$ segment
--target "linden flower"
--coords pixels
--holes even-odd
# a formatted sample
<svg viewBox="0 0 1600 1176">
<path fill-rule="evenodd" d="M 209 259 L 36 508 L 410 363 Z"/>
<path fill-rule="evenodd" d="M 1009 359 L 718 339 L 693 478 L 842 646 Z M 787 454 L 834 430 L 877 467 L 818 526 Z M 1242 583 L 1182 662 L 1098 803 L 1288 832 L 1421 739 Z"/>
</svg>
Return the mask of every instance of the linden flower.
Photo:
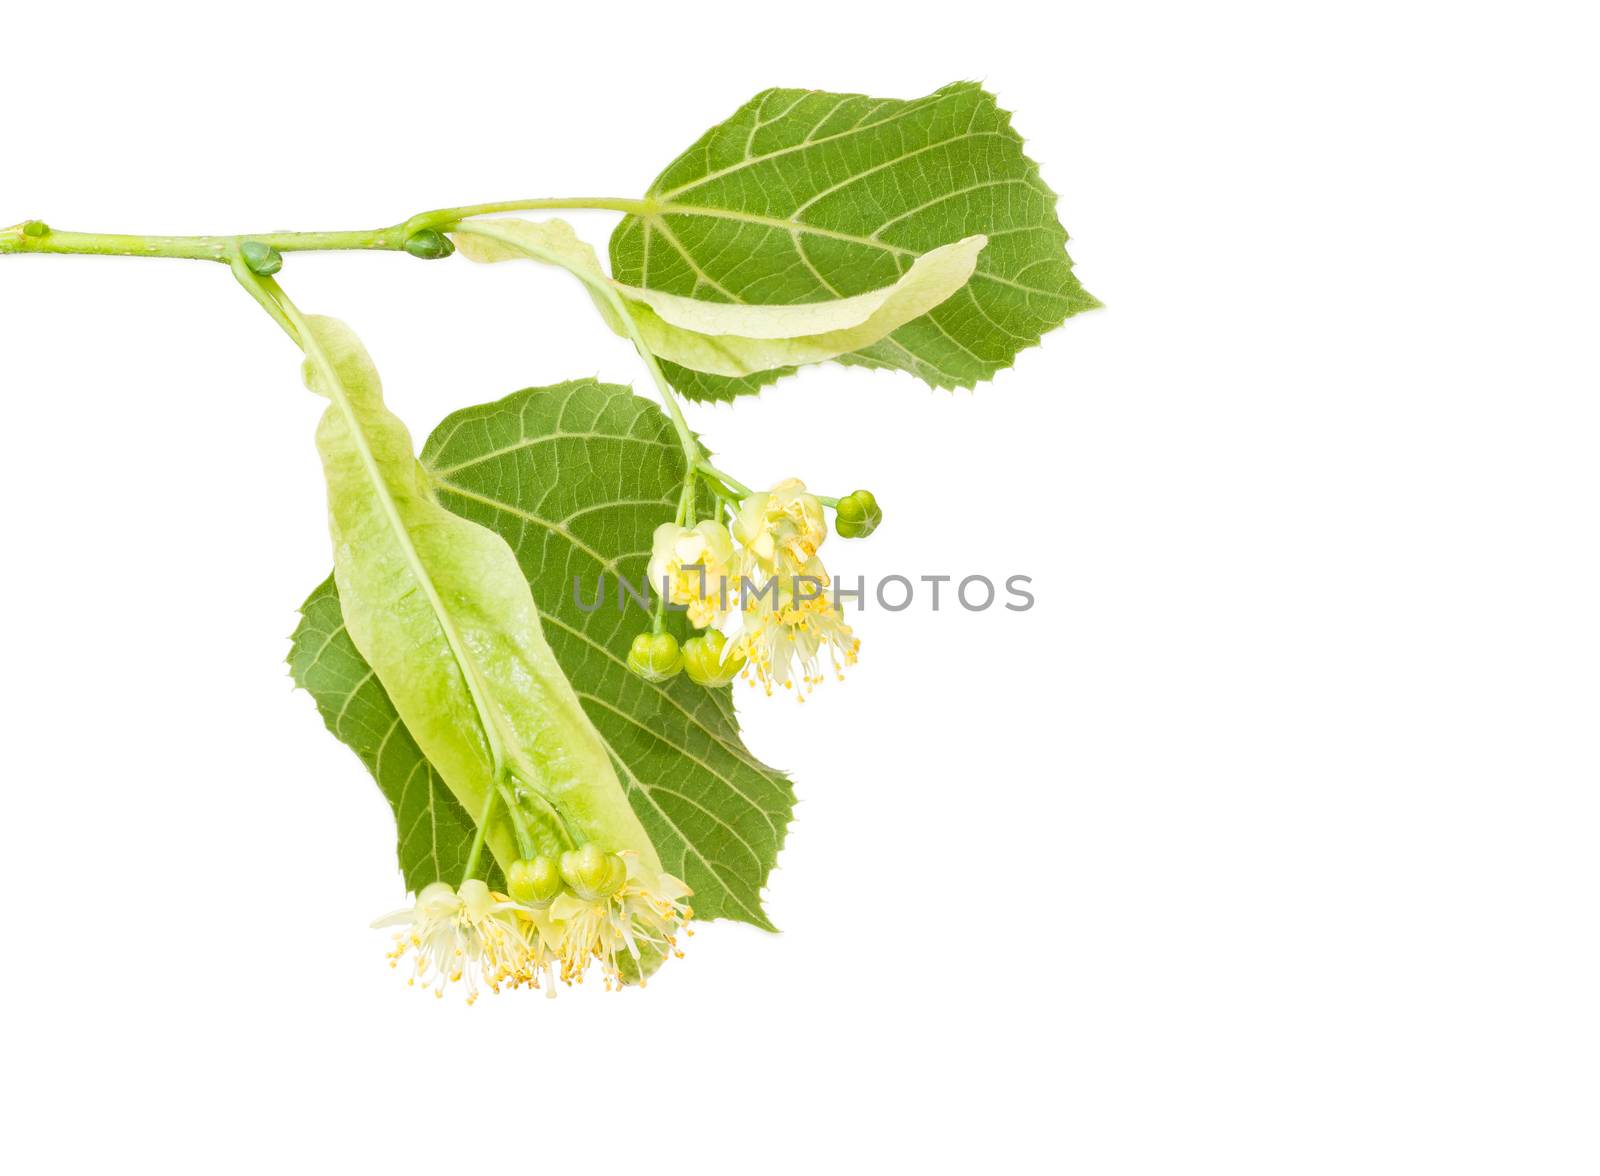
<svg viewBox="0 0 1600 1176">
<path fill-rule="evenodd" d="M 659 590 L 665 584 L 670 603 L 687 606 L 688 618 L 695 627 L 704 628 L 728 608 L 728 587 L 734 555 L 733 541 L 726 527 L 719 522 L 706 519 L 691 529 L 665 522 L 654 531 L 652 554 L 648 569 L 651 585 Z"/>
<path fill-rule="evenodd" d="M 636 980 L 640 987 L 645 987 L 643 952 L 664 958 L 668 953 L 681 958 L 682 952 L 677 949 L 677 933 L 690 920 L 693 911 L 681 901 L 692 892 L 682 881 L 664 872 L 657 872 L 640 861 L 637 853 L 629 851 L 618 854 L 626 870 L 626 879 L 608 895 L 581 887 L 562 892 L 549 904 L 548 915 L 558 932 L 562 981 L 581 983 L 591 964 L 599 964 L 607 991 L 621 988 L 626 980 Z M 625 976 L 626 960 L 633 965 Z"/>
<path fill-rule="evenodd" d="M 842 678 L 842 668 L 856 663 L 860 644 L 828 590 L 830 582 L 820 561 L 813 558 L 794 576 L 773 578 L 768 584 L 744 589 L 738 633 L 733 645 L 736 655 L 747 659 L 749 670 L 771 696 L 775 684 L 791 689 L 797 676 L 803 689 L 802 697 L 824 680 L 820 655 L 827 652 L 836 677 Z"/>
<path fill-rule="evenodd" d="M 375 921 L 372 927 L 407 926 L 395 935 L 396 946 L 388 957 L 393 968 L 409 953 L 415 954 L 413 973 L 407 984 L 431 987 L 438 998 L 449 983 L 464 982 L 469 1005 L 478 999 L 480 984 L 498 992 L 502 984 L 538 986 L 539 975 L 549 976 L 553 960 L 523 911 L 505 896 L 492 892 L 482 880 L 469 879 L 458 890 L 444 882 L 431 883 L 418 894 L 414 905 L 394 912 Z"/>
<path fill-rule="evenodd" d="M 820 499 L 807 492 L 802 480 L 791 478 L 777 483 L 770 491 L 749 495 L 741 503 L 731 531 L 743 548 L 743 572 L 753 578 L 760 572 L 765 577 L 791 574 L 803 568 L 814 559 L 827 534 L 826 520 Z"/>
</svg>

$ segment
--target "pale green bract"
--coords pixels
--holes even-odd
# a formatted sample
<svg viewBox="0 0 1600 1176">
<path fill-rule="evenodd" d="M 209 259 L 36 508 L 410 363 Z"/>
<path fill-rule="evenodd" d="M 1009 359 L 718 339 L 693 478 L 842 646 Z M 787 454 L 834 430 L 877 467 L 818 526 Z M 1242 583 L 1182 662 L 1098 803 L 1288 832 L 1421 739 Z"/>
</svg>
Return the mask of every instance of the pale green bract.
<svg viewBox="0 0 1600 1176">
<path fill-rule="evenodd" d="M 647 348 L 660 359 L 714 375 L 740 377 L 774 369 L 821 362 L 873 344 L 954 295 L 970 279 L 987 238 L 976 234 L 918 257 L 892 285 L 848 298 L 791 306 L 769 306 L 710 302 L 621 285 L 608 280 L 593 251 L 564 221 L 510 220 L 464 222 L 453 236 L 463 257 L 482 262 L 497 262 L 520 257 L 546 261 L 567 269 L 584 281 L 607 323 L 618 335 L 629 336 L 614 302 L 601 293 L 608 286 L 618 294 L 623 312 L 631 316 Z"/>
<path fill-rule="evenodd" d="M 936 387 L 969 387 L 993 375 L 1071 315 L 1100 305 L 1075 279 L 1055 200 L 994 97 L 974 83 L 958 83 L 914 102 L 781 88 L 765 91 L 708 132 L 663 171 L 646 193 L 647 214 L 626 216 L 610 239 L 611 277 L 626 285 L 711 302 L 787 305 L 842 299 L 891 286 L 922 255 L 975 234 L 990 239 L 972 278 L 957 294 L 883 338 L 839 356 L 840 362 L 906 370 Z M 752 392 L 789 371 L 784 367 L 737 379 L 713 375 L 670 362 L 662 366 L 676 389 L 695 399 L 722 400 Z"/>
<path fill-rule="evenodd" d="M 919 256 L 895 285 L 848 298 L 785 306 L 711 302 L 618 284 L 618 289 L 631 301 L 644 302 L 668 324 L 703 335 L 740 337 L 755 340 L 793 340 L 833 335 L 860 328 L 862 338 L 877 339 L 895 328 L 882 325 L 891 319 L 901 326 L 954 294 L 971 276 L 987 238 L 977 235 Z"/>
<path fill-rule="evenodd" d="M 439 506 L 402 422 L 384 407 L 376 371 L 352 331 L 334 319 L 307 319 L 307 385 L 332 401 L 316 432 L 328 488 L 336 583 L 350 640 L 374 672 L 412 739 L 460 804 L 477 818 L 493 791 L 501 794 L 485 838 L 501 868 L 532 853 L 554 854 L 592 840 L 608 850 L 634 850 L 651 869 L 661 868 L 652 844 L 626 800 L 609 755 L 545 639 L 527 582 L 504 538 Z"/>
<path fill-rule="evenodd" d="M 523 391 L 498 402 L 456 412 L 436 429 L 423 450 L 422 467 L 441 505 L 495 530 L 509 542 L 541 612 L 545 637 L 612 757 L 629 800 L 669 872 L 691 885 L 697 918 L 731 918 L 770 928 L 760 897 L 785 837 L 795 798 L 786 776 L 756 760 L 740 740 L 730 688 L 706 689 L 681 676 L 666 683 L 649 684 L 626 670 L 628 645 L 649 619 L 632 601 L 619 611 L 617 577 L 642 585 L 654 528 L 674 513 L 684 473 L 683 457 L 671 423 L 657 406 L 622 387 L 583 380 Z M 396 810 L 401 865 L 412 890 L 439 877 L 453 879 L 471 836 L 472 822 L 419 751 L 342 627 L 337 593 L 326 583 L 307 599 L 291 656 L 296 681 L 310 690 L 331 730 L 361 756 Z M 681 613 L 668 613 L 667 628 L 682 640 L 690 634 Z M 591 610 L 595 580 L 604 573 L 609 584 L 604 604 Z M 584 607 L 574 598 L 574 577 L 580 580 Z"/>
</svg>

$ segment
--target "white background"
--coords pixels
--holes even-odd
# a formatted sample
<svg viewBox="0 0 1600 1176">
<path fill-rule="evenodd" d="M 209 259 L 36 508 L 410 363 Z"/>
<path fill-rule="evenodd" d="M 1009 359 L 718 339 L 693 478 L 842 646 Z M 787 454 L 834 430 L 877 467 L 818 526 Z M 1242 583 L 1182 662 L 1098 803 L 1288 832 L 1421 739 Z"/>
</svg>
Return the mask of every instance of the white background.
<svg viewBox="0 0 1600 1176">
<path fill-rule="evenodd" d="M 862 614 L 863 664 L 807 707 L 743 696 L 750 745 L 794 774 L 803 803 L 769 897 L 781 935 L 711 924 L 646 993 L 434 1002 L 397 982 L 367 921 L 401 902 L 388 809 L 282 668 L 297 604 L 330 564 L 312 430 L 317 413 L 288 344 L 218 267 L 125 259 L 0 257 L 0 387 L 4 387 L 6 784 L 0 1076 L 7 1171 L 371 1169 L 565 1171 L 1027 1170 L 1084 1173 L 1591 1173 L 1597 1171 L 1597 821 L 1596 224 L 1593 58 L 1573 5 L 1032 5 L 991 1 L 963 9 L 859 4 L 614 7 L 275 5 L 258 16 L 215 5 L 49 6 L 4 33 L 0 224 L 38 215 L 65 229 L 178 232 L 365 227 L 455 202 L 554 194 L 634 194 L 704 129 L 770 84 L 912 97 L 969 76 L 997 91 L 1056 190 L 1084 283 L 1105 301 L 976 393 L 933 393 L 904 375 L 826 368 L 693 422 L 747 482 L 800 474 L 825 493 L 872 486 L 888 522 L 868 543 L 829 545 L 838 574 L 1033 574 L 1033 612 Z M 303 308 L 348 319 L 385 371 L 390 403 L 422 434 L 451 408 L 582 374 L 644 384 L 640 366 L 560 274 L 383 256 L 292 256 L 282 278 Z"/>
</svg>

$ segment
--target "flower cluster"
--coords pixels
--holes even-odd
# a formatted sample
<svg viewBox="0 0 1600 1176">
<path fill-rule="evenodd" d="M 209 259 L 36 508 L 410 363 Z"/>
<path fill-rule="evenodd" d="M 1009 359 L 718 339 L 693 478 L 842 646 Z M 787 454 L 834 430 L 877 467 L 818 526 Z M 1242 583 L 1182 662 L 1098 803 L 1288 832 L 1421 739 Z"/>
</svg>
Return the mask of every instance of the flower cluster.
<svg viewBox="0 0 1600 1176">
<path fill-rule="evenodd" d="M 701 685 L 723 685 L 741 672 L 767 689 L 801 687 L 801 697 L 824 679 L 822 656 L 826 654 L 836 675 L 856 661 L 860 643 L 843 617 L 818 553 L 829 532 L 822 502 L 792 477 L 765 491 L 743 496 L 730 528 L 715 520 L 700 521 L 693 529 L 668 522 L 656 529 L 650 566 L 651 584 L 661 588 L 670 602 L 684 608 L 692 625 L 707 632 L 686 642 L 680 652 L 670 635 L 648 632 L 637 637 L 629 662 L 640 675 L 659 682 L 683 669 Z M 840 534 L 868 535 L 881 517 L 869 493 L 861 490 L 839 502 Z"/>
<path fill-rule="evenodd" d="M 535 975 L 548 974 L 552 960 L 538 960 L 542 945 L 516 913 L 516 905 L 506 896 L 492 892 L 482 880 L 468 879 L 458 889 L 445 882 L 435 882 L 421 889 L 413 906 L 393 912 L 372 923 L 375 928 L 398 926 L 406 929 L 395 933 L 395 947 L 389 954 L 390 967 L 397 967 L 409 952 L 413 957 L 413 972 L 407 983 L 431 989 L 441 998 L 448 983 L 465 982 L 468 1004 L 475 1002 L 484 986 L 497 992 L 506 981 L 531 969 Z"/>
<path fill-rule="evenodd" d="M 440 998 L 450 983 L 463 983 L 468 1005 L 476 1001 L 482 990 L 527 987 L 555 995 L 555 979 L 567 984 L 582 983 L 591 967 L 598 967 L 607 991 L 632 983 L 645 986 L 649 972 L 670 954 L 680 956 L 678 933 L 685 933 L 693 912 L 682 900 L 691 893 L 683 882 L 642 862 L 636 852 L 607 854 L 592 844 L 554 858 L 515 862 L 508 874 L 509 894 L 494 892 L 481 880 L 469 879 L 456 888 L 438 881 L 422 889 L 413 905 L 376 920 L 374 927 L 400 926 L 389 959 L 392 968 L 411 954 L 414 965 L 408 983 L 430 989 Z"/>
</svg>

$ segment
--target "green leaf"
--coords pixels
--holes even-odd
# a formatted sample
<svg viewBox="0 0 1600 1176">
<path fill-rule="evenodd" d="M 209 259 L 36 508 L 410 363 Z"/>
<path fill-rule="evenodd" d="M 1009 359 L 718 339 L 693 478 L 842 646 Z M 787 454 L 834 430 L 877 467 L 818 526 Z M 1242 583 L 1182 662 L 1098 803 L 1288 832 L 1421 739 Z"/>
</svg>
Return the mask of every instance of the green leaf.
<svg viewBox="0 0 1600 1176">
<path fill-rule="evenodd" d="M 633 337 L 621 315 L 631 316 L 642 342 L 654 356 L 705 373 L 738 378 L 797 365 L 821 362 L 873 344 L 953 296 L 969 279 L 987 239 L 977 234 L 918 256 L 893 284 L 852 297 L 789 305 L 719 303 L 622 285 L 607 278 L 592 250 L 565 221 L 512 219 L 467 222 L 453 236 L 465 258 L 482 262 L 500 262 L 520 256 L 555 264 L 578 276 L 588 287 L 607 324 L 619 335 Z"/>
<path fill-rule="evenodd" d="M 619 611 L 616 575 L 637 586 L 644 581 L 652 531 L 675 510 L 683 475 L 683 458 L 672 425 L 656 406 L 622 387 L 581 380 L 549 388 L 524 390 L 498 402 L 457 412 L 440 424 L 424 448 L 422 466 L 441 504 L 500 533 L 510 544 L 543 615 L 544 634 L 616 764 L 624 789 L 667 870 L 691 885 L 698 918 L 730 918 L 770 928 L 759 897 L 782 845 L 792 811 L 793 792 L 786 776 L 756 761 L 740 740 L 730 689 L 704 689 L 681 676 L 663 684 L 648 684 L 625 669 L 631 637 L 648 625 L 648 616 L 630 601 Z M 573 577 L 580 578 L 585 605 L 593 602 L 596 577 L 608 575 L 605 605 L 588 613 L 574 599 Z M 682 614 L 670 613 L 668 628 L 682 639 L 689 634 Z M 326 714 L 344 704 L 336 691 L 318 702 Z M 354 667 L 342 665 L 340 684 L 360 675 Z"/>
<path fill-rule="evenodd" d="M 701 372 L 666 361 L 659 361 L 659 365 L 672 387 L 688 398 L 704 402 L 731 402 L 741 395 L 754 395 L 780 379 L 795 374 L 799 370 L 791 367 L 767 370 L 742 378 L 729 378 Z"/>
<path fill-rule="evenodd" d="M 398 836 L 397 854 L 407 889 L 416 892 L 435 880 L 458 881 L 463 874 L 476 825 L 415 744 L 371 668 L 359 654 L 346 629 L 332 575 L 301 606 L 302 618 L 293 635 L 290 660 L 292 678 L 311 694 L 329 730 L 359 755 L 395 812 Z M 497 863 L 488 862 L 484 880 L 498 890 L 505 886 Z"/>
<path fill-rule="evenodd" d="M 608 754 L 547 643 L 527 584 L 504 538 L 453 513 L 435 501 L 404 424 L 384 407 L 376 371 L 352 331 L 334 319 L 316 318 L 297 324 L 307 352 L 307 383 L 332 401 L 317 430 L 317 443 L 327 483 L 335 578 L 348 635 L 378 679 L 416 744 L 459 803 L 480 823 L 492 796 L 496 800 L 485 840 L 503 870 L 519 857 L 558 853 L 593 840 L 608 850 L 635 850 L 645 865 L 660 869 L 652 844 L 623 793 Z"/>
<path fill-rule="evenodd" d="M 662 172 L 646 193 L 654 212 L 625 218 L 610 239 L 612 277 L 627 285 L 710 301 L 784 305 L 851 297 L 894 284 L 919 255 L 979 233 L 990 237 L 972 279 L 954 296 L 880 341 L 840 356 L 842 362 L 906 370 L 936 387 L 970 387 L 1012 363 L 1016 355 L 1073 314 L 1100 305 L 1076 280 L 1055 209 L 1056 199 L 992 96 L 973 83 L 958 83 L 914 102 L 798 90 L 766 90 L 709 132 Z M 695 399 L 725 399 L 757 389 L 785 372 L 736 379 L 684 375 L 680 365 L 662 365 L 676 388 Z"/>
</svg>

